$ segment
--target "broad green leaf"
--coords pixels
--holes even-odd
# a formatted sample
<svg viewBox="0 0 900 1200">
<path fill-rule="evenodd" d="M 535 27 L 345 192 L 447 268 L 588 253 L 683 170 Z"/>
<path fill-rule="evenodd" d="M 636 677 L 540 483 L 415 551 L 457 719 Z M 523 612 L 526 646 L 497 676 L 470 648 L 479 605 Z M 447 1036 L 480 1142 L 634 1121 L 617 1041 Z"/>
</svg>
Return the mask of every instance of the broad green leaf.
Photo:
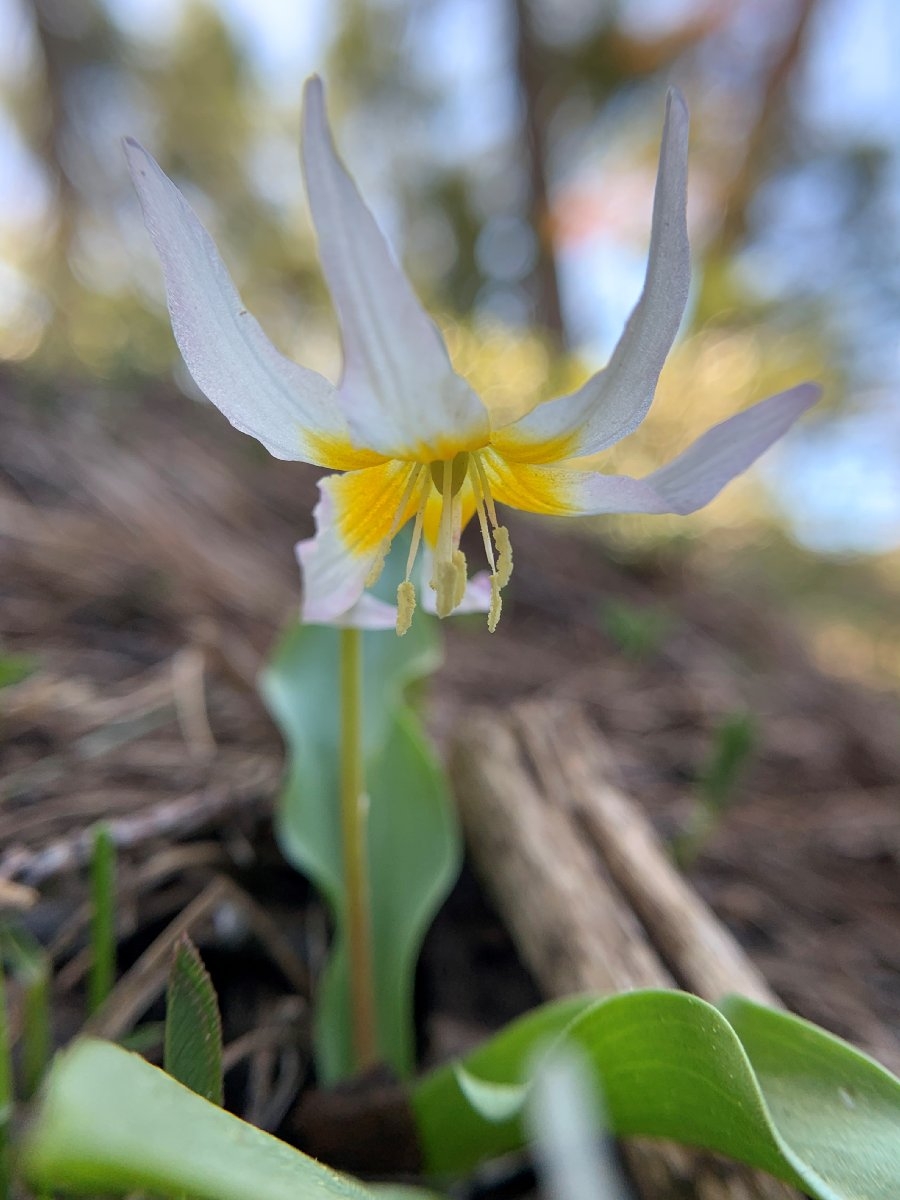
<svg viewBox="0 0 900 1200">
<path fill-rule="evenodd" d="M 180 1083 L 216 1105 L 223 1104 L 224 1084 L 222 1028 L 217 996 L 213 984 L 197 950 L 186 934 L 177 942 L 168 980 L 164 1051 L 165 1070 Z"/>
<path fill-rule="evenodd" d="M 441 661 L 434 621 L 420 612 L 404 639 L 385 631 L 364 632 L 364 747 L 367 790 L 370 800 L 368 834 L 375 982 L 379 1042 L 387 1061 L 401 1076 L 413 1069 L 412 989 L 415 964 L 424 933 L 457 874 L 460 860 L 459 831 L 444 775 L 404 697 L 411 684 L 432 672 Z M 336 940 L 319 988 L 315 1029 L 317 1064 L 321 1079 L 328 1084 L 348 1075 L 352 1068 L 340 837 L 339 791 L 340 727 L 338 685 L 339 630 L 315 626 L 297 626 L 286 632 L 261 680 L 261 690 L 289 748 L 288 777 L 276 811 L 276 830 L 284 855 L 319 887 L 335 916 Z M 384 569 L 388 588 L 406 551 L 397 543 Z"/>
<path fill-rule="evenodd" d="M 847 1196 L 848 1168 L 852 1162 L 858 1197 L 900 1197 L 900 1083 L 888 1071 L 853 1047 L 808 1022 L 737 997 L 728 997 L 720 1006 L 747 1051 L 773 1121 L 787 1148 L 800 1149 L 832 1195 Z"/>
<path fill-rule="evenodd" d="M 644 991 L 591 1002 L 583 998 L 547 1005 L 520 1020 L 462 1061 L 466 1074 L 488 1084 L 528 1087 L 530 1057 L 539 1046 L 569 1041 L 581 1046 L 598 1075 L 610 1130 L 616 1134 L 657 1136 L 711 1149 L 769 1172 L 801 1188 L 819 1200 L 895 1200 L 900 1193 L 900 1082 L 847 1045 L 798 1019 L 733 998 L 724 1003 L 727 1015 L 696 997 L 673 991 Z M 474 1108 L 459 1084 L 458 1065 L 451 1064 L 422 1079 L 412 1096 L 426 1163 L 434 1173 L 466 1172 L 480 1160 L 522 1146 L 524 1139 L 520 1112 L 503 1121 L 492 1120 Z"/>
<path fill-rule="evenodd" d="M 333 1171 L 195 1094 L 164 1072 L 116 1045 L 84 1038 L 56 1057 L 18 1158 L 21 1174 L 36 1193 L 130 1194 L 139 1191 L 166 1196 L 189 1196 L 206 1200 L 372 1200 L 372 1195 L 352 1180 Z"/>
</svg>

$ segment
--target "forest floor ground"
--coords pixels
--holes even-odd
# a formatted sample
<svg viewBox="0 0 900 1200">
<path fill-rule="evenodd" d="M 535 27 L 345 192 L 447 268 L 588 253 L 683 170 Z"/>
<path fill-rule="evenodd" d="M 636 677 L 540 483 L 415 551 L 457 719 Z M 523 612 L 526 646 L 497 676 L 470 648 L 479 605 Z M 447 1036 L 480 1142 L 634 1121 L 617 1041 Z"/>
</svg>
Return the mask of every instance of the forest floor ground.
<svg viewBox="0 0 900 1200">
<path fill-rule="evenodd" d="M 63 1041 L 83 1022 L 87 829 L 97 820 L 110 820 L 120 844 L 120 967 L 125 968 L 222 874 L 237 885 L 195 934 L 219 989 L 241 1111 L 273 1128 L 307 1075 L 309 1010 L 296 981 L 314 974 L 327 940 L 327 921 L 311 890 L 279 859 L 270 821 L 283 765 L 283 745 L 255 689 L 256 674 L 278 631 L 297 609 L 293 542 L 310 531 L 316 473 L 259 453 L 211 412 L 162 395 L 138 406 L 81 400 L 24 403 L 10 379 L 0 380 L 0 651 L 27 659 L 26 677 L 0 689 L 0 900 L 33 901 L 18 917 L 56 957 L 55 1033 Z M 791 1009 L 868 1049 L 895 1071 L 900 1067 L 900 702 L 896 695 L 832 677 L 816 667 L 801 634 L 773 603 L 765 587 L 708 577 L 689 557 L 657 553 L 624 559 L 593 536 L 522 519 L 511 523 L 517 566 L 499 630 L 492 638 L 475 618 L 447 623 L 445 664 L 427 687 L 428 723 L 439 745 L 445 745 L 460 711 L 474 703 L 501 706 L 538 694 L 580 701 L 612 748 L 620 785 L 643 804 L 665 840 L 684 828 L 718 730 L 734 713 L 750 713 L 755 732 L 751 754 L 725 814 L 690 869 L 690 879 Z M 421 1056 L 427 1063 L 470 1044 L 540 999 L 500 921 L 468 868 L 428 935 L 416 984 Z M 158 1000 L 143 1017 L 160 1016 Z"/>
</svg>

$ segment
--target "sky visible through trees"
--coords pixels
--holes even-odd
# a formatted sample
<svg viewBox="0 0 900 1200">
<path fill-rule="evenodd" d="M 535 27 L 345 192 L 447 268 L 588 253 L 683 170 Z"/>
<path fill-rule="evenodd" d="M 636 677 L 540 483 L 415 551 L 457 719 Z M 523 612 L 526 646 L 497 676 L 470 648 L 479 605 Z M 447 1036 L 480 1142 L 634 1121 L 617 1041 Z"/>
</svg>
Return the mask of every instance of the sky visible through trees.
<svg viewBox="0 0 900 1200">
<path fill-rule="evenodd" d="M 900 543 L 900 79 L 900 8 L 890 0 L 532 0 L 0 0 L 0 355 L 31 373 L 85 376 L 109 385 L 179 369 L 159 306 L 161 287 L 124 171 L 118 141 L 126 131 L 140 137 L 182 184 L 223 247 L 252 308 L 285 350 L 334 370 L 334 338 L 309 233 L 296 150 L 301 80 L 313 69 L 324 74 L 343 151 L 422 292 L 465 331 L 510 331 L 511 344 L 542 327 L 544 340 L 519 347 L 516 370 L 565 346 L 588 364 L 603 360 L 636 296 L 644 266 L 653 173 L 665 87 L 677 82 L 693 112 L 691 219 L 696 270 L 693 302 L 679 369 L 725 380 L 721 415 L 807 373 L 829 384 L 829 408 L 766 462 L 763 473 L 801 541 L 824 551 L 894 550 Z"/>
</svg>

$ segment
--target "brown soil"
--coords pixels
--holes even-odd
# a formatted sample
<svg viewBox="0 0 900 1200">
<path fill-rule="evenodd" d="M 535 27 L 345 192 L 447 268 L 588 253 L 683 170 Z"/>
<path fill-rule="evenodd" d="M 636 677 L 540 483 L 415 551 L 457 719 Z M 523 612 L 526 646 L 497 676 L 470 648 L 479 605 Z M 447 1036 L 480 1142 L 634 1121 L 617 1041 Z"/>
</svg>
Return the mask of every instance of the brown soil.
<svg viewBox="0 0 900 1200">
<path fill-rule="evenodd" d="M 0 623 L 3 651 L 32 655 L 37 669 L 23 682 L 1 689 L 3 805 L 0 811 L 0 897 L 53 953 L 57 966 L 57 1034 L 67 1038 L 83 1020 L 85 830 L 98 818 L 110 819 L 121 846 L 121 966 L 131 965 L 179 912 L 224 873 L 238 886 L 226 896 L 207 893 L 194 930 L 220 989 L 234 1068 L 228 1082 L 237 1107 L 265 1126 L 276 1128 L 307 1074 L 308 976 L 320 959 L 328 929 L 308 887 L 280 862 L 268 823 L 283 761 L 279 739 L 255 692 L 255 675 L 274 634 L 297 606 L 292 542 L 309 532 L 315 472 L 271 460 L 204 408 L 165 396 L 24 404 L 19 380 L 0 380 Z M 711 584 L 684 561 L 615 562 L 600 542 L 519 519 L 512 528 L 517 566 L 500 629 L 491 640 L 478 623 L 449 623 L 446 662 L 431 690 L 430 720 L 441 743 L 462 706 L 474 701 L 503 705 L 534 692 L 576 698 L 589 707 L 613 747 L 624 787 L 643 801 L 666 837 L 685 825 L 697 776 L 725 716 L 744 709 L 754 714 L 758 741 L 726 814 L 692 869 L 693 882 L 744 945 L 789 1006 L 900 1067 L 900 889 L 900 702 L 829 677 L 814 668 L 797 633 L 748 582 Z M 418 982 L 424 1060 L 468 1044 L 538 1000 L 502 927 L 467 872 L 429 935 Z M 611 600 L 666 611 L 666 626 L 636 658 L 609 635 L 601 610 Z"/>
</svg>

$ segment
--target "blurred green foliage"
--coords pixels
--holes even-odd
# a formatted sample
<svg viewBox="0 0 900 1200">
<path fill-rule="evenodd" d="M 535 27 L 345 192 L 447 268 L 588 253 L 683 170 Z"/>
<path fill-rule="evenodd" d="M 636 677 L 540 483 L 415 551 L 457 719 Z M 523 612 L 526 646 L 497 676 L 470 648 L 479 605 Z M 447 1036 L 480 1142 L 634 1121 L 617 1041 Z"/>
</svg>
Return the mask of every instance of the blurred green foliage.
<svg viewBox="0 0 900 1200">
<path fill-rule="evenodd" d="M 600 619 L 605 630 L 625 655 L 635 661 L 642 661 L 656 652 L 672 628 L 672 617 L 660 606 L 638 608 L 618 599 L 610 599 L 603 602 L 600 608 Z"/>
<path fill-rule="evenodd" d="M 735 712 L 726 715 L 720 722 L 714 734 L 706 760 L 698 772 L 695 791 L 695 804 L 685 828 L 675 841 L 673 847 L 675 857 L 682 869 L 690 867 L 736 797 L 740 780 L 759 744 L 757 722 L 749 712 Z"/>
</svg>

